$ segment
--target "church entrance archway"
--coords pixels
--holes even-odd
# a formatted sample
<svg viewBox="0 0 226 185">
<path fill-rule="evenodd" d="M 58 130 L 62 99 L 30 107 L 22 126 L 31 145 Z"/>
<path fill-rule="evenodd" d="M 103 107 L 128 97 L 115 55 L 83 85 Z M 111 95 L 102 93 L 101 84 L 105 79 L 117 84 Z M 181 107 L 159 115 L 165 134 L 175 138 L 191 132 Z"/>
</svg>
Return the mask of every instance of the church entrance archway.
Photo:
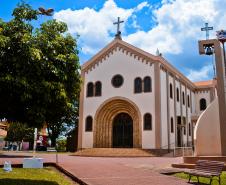
<svg viewBox="0 0 226 185">
<path fill-rule="evenodd" d="M 114 118 L 113 123 L 113 147 L 116 148 L 132 148 L 133 146 L 133 121 L 129 114 L 125 113 L 120 113 Z"/>
<path fill-rule="evenodd" d="M 98 148 L 126 147 L 141 148 L 141 119 L 141 115 L 139 110 L 135 103 L 130 100 L 126 98 L 120 97 L 116 97 L 109 99 L 102 103 L 98 109 L 95 115 L 94 122 L 94 140 L 93 147 Z M 119 138 L 123 139 L 123 142 L 119 142 Z M 127 129 L 123 131 L 119 128 Z"/>
</svg>

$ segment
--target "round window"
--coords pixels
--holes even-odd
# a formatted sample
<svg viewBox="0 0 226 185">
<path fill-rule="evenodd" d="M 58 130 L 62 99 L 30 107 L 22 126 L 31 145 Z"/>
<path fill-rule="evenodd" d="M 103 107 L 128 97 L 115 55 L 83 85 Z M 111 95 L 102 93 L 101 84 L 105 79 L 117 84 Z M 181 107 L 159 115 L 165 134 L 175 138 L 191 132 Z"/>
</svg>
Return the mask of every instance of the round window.
<svg viewBox="0 0 226 185">
<path fill-rule="evenodd" d="M 118 75 L 113 76 L 112 81 L 112 85 L 116 88 L 120 87 L 123 83 L 123 77 L 122 76 L 118 74 Z"/>
</svg>

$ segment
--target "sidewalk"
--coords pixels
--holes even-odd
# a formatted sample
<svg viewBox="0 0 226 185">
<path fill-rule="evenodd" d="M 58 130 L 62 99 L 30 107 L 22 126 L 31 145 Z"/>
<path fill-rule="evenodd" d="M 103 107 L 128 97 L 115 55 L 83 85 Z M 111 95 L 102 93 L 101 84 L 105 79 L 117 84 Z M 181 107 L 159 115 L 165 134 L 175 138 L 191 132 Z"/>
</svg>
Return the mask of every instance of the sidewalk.
<svg viewBox="0 0 226 185">
<path fill-rule="evenodd" d="M 173 163 L 179 163 L 183 160 L 180 158 L 150 157 L 140 158 L 124 158 L 90 157 L 81 157 L 71 156 L 67 154 L 59 154 L 59 165 L 74 175 L 88 184 L 93 185 L 147 185 L 151 184 L 156 185 L 185 185 L 189 184 L 185 181 L 171 176 L 162 175 L 157 172 L 160 169 L 167 168 Z M 16 158 L 0 158 L 0 163 L 2 163 L 6 160 L 10 160 L 13 163 L 21 163 L 23 160 L 22 155 L 27 156 L 32 155 L 27 153 L 15 153 L 17 154 L 8 153 L 13 155 L 13 156 L 17 155 Z M 45 162 L 55 162 L 55 154 L 37 154 L 37 157 L 43 157 Z"/>
</svg>

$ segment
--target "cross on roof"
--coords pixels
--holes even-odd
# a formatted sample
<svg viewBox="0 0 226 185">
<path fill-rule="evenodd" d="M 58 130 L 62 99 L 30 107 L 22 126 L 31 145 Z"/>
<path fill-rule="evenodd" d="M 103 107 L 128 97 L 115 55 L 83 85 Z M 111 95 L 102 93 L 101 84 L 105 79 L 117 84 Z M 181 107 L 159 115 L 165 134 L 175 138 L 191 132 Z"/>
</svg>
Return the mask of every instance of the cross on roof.
<svg viewBox="0 0 226 185">
<path fill-rule="evenodd" d="M 117 22 L 112 23 L 115 25 L 117 25 L 117 31 L 116 36 L 120 36 L 121 32 L 120 31 L 120 24 L 124 22 L 125 21 L 120 21 L 120 17 L 119 16 Z"/>
<path fill-rule="evenodd" d="M 208 23 L 205 23 L 205 27 L 201 28 L 201 31 L 205 31 L 206 33 L 206 40 L 210 39 L 209 38 L 209 30 L 213 30 L 213 27 L 208 27 Z"/>
</svg>

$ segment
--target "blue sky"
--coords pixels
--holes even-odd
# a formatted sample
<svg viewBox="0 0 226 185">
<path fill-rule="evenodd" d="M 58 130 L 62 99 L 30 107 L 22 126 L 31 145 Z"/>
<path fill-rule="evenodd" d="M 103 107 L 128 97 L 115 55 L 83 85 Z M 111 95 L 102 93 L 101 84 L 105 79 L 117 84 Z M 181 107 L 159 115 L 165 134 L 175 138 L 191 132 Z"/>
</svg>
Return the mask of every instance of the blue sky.
<svg viewBox="0 0 226 185">
<path fill-rule="evenodd" d="M 168 61 L 189 78 L 194 81 L 211 79 L 213 76 L 212 57 L 198 56 L 198 40 L 205 39 L 205 33 L 201 32 L 199 28 L 203 27 L 206 21 L 215 28 L 210 34 L 211 39 L 215 37 L 215 32 L 220 29 L 226 29 L 226 0 L 152 0 L 133 0 L 129 1 L 121 0 L 24 0 L 34 8 L 37 8 L 41 6 L 47 8 L 54 8 L 55 12 L 53 18 L 66 22 L 69 28 L 69 32 L 76 37 L 77 33 L 80 35 L 78 42 L 80 50 L 80 62 L 83 63 L 91 57 L 113 39 L 116 28 L 112 23 L 120 16 L 125 22 L 122 26 L 122 36 L 123 40 L 153 54 L 158 49 Z M 0 18 L 6 21 L 10 20 L 12 11 L 20 1 L 16 0 L 0 0 Z M 49 18 L 42 17 L 36 23 L 37 25 Z"/>
</svg>

